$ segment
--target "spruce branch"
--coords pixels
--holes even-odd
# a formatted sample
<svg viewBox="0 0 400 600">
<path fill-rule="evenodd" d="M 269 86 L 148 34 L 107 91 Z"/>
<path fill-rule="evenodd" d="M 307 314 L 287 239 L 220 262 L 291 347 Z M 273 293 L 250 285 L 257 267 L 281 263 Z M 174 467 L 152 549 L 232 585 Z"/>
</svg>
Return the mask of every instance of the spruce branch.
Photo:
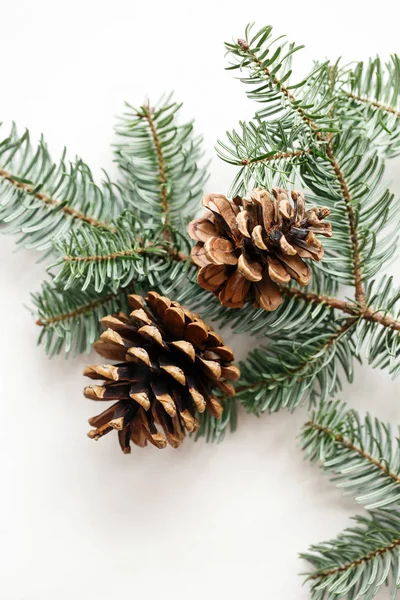
<svg viewBox="0 0 400 600">
<path fill-rule="evenodd" d="M 60 267 L 54 278 L 56 284 L 63 285 L 65 290 L 77 286 L 83 291 L 92 284 L 97 292 L 102 292 L 107 286 L 114 292 L 121 287 L 126 287 L 132 280 L 143 281 L 147 278 L 150 269 L 161 278 L 161 274 L 172 261 L 182 262 L 182 256 L 176 248 L 181 238 L 170 229 L 169 241 L 165 241 L 163 234 L 166 228 L 161 228 L 157 231 L 147 231 L 131 211 L 126 211 L 114 222 L 115 232 L 101 231 L 88 225 L 74 232 L 65 240 L 55 245 L 61 257 L 56 263 L 48 268 Z"/>
<path fill-rule="evenodd" d="M 105 290 L 100 294 L 90 286 L 86 291 L 75 290 L 65 290 L 56 286 L 52 283 L 44 282 L 41 291 L 32 295 L 32 300 L 39 318 L 36 322 L 41 328 L 39 343 L 43 343 L 46 353 L 52 356 L 64 350 L 66 354 L 71 353 L 75 355 L 82 352 L 89 353 L 94 342 L 101 333 L 100 321 L 102 317 L 116 312 L 128 310 L 127 299 L 128 293 L 132 292 L 132 288 L 121 288 L 116 292 Z"/>
<path fill-rule="evenodd" d="M 148 225 L 173 227 L 184 233 L 187 220 L 197 208 L 207 177 L 206 168 L 200 165 L 202 157 L 201 143 L 203 138 L 193 135 L 193 123 L 178 124 L 178 114 L 182 104 L 173 103 L 169 97 L 152 106 L 148 103 L 136 109 L 126 103 L 127 111 L 121 118 L 116 133 L 124 140 L 116 146 L 116 160 L 124 176 L 124 186 L 127 190 L 132 204 L 138 214 Z M 164 232 L 164 237 L 168 239 L 167 228 Z"/>
<path fill-rule="evenodd" d="M 0 143 L 0 223 L 6 226 L 5 232 L 20 234 L 19 244 L 27 247 L 50 251 L 53 239 L 61 240 L 70 231 L 79 229 L 83 225 L 88 225 L 103 231 L 113 231 L 112 219 L 120 213 L 125 202 L 124 197 L 119 188 L 107 179 L 100 187 L 95 184 L 88 166 L 79 159 L 74 163 L 68 163 L 64 152 L 58 164 L 53 162 L 42 138 L 36 149 L 32 146 L 28 131 L 19 136 L 14 126 L 9 136 Z"/>
<path fill-rule="evenodd" d="M 399 574 L 400 566 L 399 555 L 400 539 L 399 535 L 400 527 L 400 513 L 396 510 L 389 511 L 377 510 L 369 513 L 367 517 L 355 516 L 356 525 L 345 530 L 335 539 L 312 546 L 309 552 L 302 554 L 302 557 L 312 564 L 314 570 L 306 576 L 311 583 L 312 600 L 333 600 L 339 598 L 364 598 L 372 599 L 384 584 L 390 586 L 392 600 L 396 597 L 396 591 L 400 586 L 400 578 Z"/>
<path fill-rule="evenodd" d="M 394 439 L 389 425 L 381 422 L 367 414 L 363 421 L 356 411 L 347 409 L 346 405 L 337 401 L 324 402 L 312 412 L 310 420 L 304 427 L 301 437 L 302 446 L 309 460 L 320 463 L 323 470 L 332 477 L 333 481 L 348 494 L 355 495 L 355 500 L 370 510 L 378 508 L 392 509 L 399 505 L 400 493 L 400 441 L 398 437 Z"/>
<path fill-rule="evenodd" d="M 335 155 L 333 147 L 332 140 L 329 140 L 326 149 L 327 156 L 331 163 L 338 182 L 341 189 L 347 212 L 350 231 L 350 236 L 352 248 L 352 258 L 356 301 L 365 307 L 365 298 L 363 289 L 361 265 L 360 244 L 357 223 L 357 217 L 354 209 L 349 187 L 343 172 Z"/>
<path fill-rule="evenodd" d="M 258 118 L 264 119 L 273 115 L 276 120 L 283 112 L 283 120 L 291 113 L 297 115 L 316 136 L 321 136 L 327 131 L 335 131 L 330 114 L 327 110 L 330 100 L 325 93 L 320 96 L 321 82 L 324 78 L 328 63 L 318 65 L 309 76 L 302 81 L 295 84 L 288 84 L 292 72 L 290 68 L 292 55 L 303 47 L 280 42 L 280 38 L 272 39 L 272 27 L 268 26 L 261 29 L 253 38 L 249 39 L 251 26 L 246 29 L 246 40 L 238 39 L 236 44 L 225 44 L 228 52 L 235 58 L 235 63 L 228 69 L 248 69 L 249 77 L 241 79 L 245 84 L 262 86 L 248 93 L 248 97 L 264 103 L 273 103 L 269 107 L 262 110 L 257 113 Z M 290 91 L 295 88 L 303 92 L 303 97 L 299 99 Z M 293 121 L 289 118 L 286 124 L 293 126 Z M 312 80 L 313 84 L 312 88 L 307 84 Z"/>
<path fill-rule="evenodd" d="M 354 302 L 344 301 L 337 298 L 323 295 L 319 295 L 312 292 L 307 292 L 295 287 L 280 286 L 281 292 L 288 297 L 294 297 L 307 303 L 325 305 L 340 311 L 340 312 L 348 314 L 370 322 L 378 324 L 395 331 L 400 331 L 400 321 L 379 310 L 374 309 L 368 306 L 364 308 Z"/>
<path fill-rule="evenodd" d="M 159 135 L 152 114 L 155 111 L 148 106 L 144 105 L 142 108 L 142 114 L 147 121 L 150 129 L 154 144 L 157 158 L 159 175 L 160 186 L 161 209 L 164 214 L 164 223 L 169 226 L 170 220 L 170 211 L 168 201 L 168 194 L 166 186 L 167 181 L 166 170 L 166 165 Z"/>
<path fill-rule="evenodd" d="M 61 202 L 40 191 L 35 191 L 36 188 L 31 183 L 24 182 L 13 176 L 7 171 L 0 169 L 0 178 L 1 178 L 19 190 L 20 190 L 28 195 L 31 195 L 45 205 L 58 209 L 67 215 L 75 219 L 80 220 L 93 226 L 105 228 L 113 232 L 114 228 L 110 224 L 100 221 L 68 206 L 63 205 Z"/>
<path fill-rule="evenodd" d="M 302 162 L 306 160 L 311 151 L 300 127 L 294 124 L 289 131 L 278 123 L 275 131 L 270 131 L 267 122 L 256 120 L 248 123 L 240 122 L 240 129 L 227 132 L 228 142 L 219 141 L 216 149 L 219 157 L 229 164 L 240 167 L 229 191 L 231 196 L 245 195 L 251 187 L 263 187 L 269 189 L 274 186 L 287 188 Z"/>
<path fill-rule="evenodd" d="M 358 127 L 363 127 L 367 135 L 374 139 L 374 144 L 388 156 L 396 156 L 400 149 L 400 105 L 399 101 L 400 85 L 400 58 L 395 54 L 384 64 L 379 57 L 370 60 L 366 63 L 358 62 L 342 69 L 338 79 L 337 91 L 338 103 L 338 110 L 342 119 Z"/>
<path fill-rule="evenodd" d="M 269 345 L 251 351 L 245 362 L 241 363 L 241 379 L 237 390 L 237 398 L 249 412 L 261 413 L 265 411 L 274 412 L 283 408 L 293 410 L 308 399 L 313 404 L 317 398 L 323 400 L 340 389 L 339 365 L 351 382 L 353 373 L 353 359 L 356 355 L 354 341 L 351 334 L 357 322 L 354 318 L 350 318 L 341 323 L 333 323 L 329 317 L 314 327 L 311 334 L 299 332 L 292 338 L 271 337 Z"/>
<path fill-rule="evenodd" d="M 400 111 L 376 101 L 368 98 L 359 96 L 350 92 L 345 92 L 346 96 L 351 99 L 356 101 L 378 109 L 384 112 L 395 115 L 396 117 L 400 119 Z"/>
</svg>

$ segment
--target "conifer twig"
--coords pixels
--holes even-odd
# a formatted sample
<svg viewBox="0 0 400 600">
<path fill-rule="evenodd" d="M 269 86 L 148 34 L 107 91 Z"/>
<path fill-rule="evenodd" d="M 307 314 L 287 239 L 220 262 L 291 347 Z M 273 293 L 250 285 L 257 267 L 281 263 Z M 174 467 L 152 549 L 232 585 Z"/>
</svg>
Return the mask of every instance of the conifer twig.
<svg viewBox="0 0 400 600">
<path fill-rule="evenodd" d="M 67 205 L 61 205 L 61 203 L 44 192 L 36 191 L 33 185 L 25 182 L 20 181 L 5 170 L 0 168 L 0 176 L 6 181 L 17 188 L 31 195 L 36 199 L 42 202 L 46 205 L 56 208 L 60 207 L 60 210 L 67 215 L 71 217 L 96 227 L 105 228 L 115 233 L 115 229 L 111 224 L 100 221 L 81 212 Z"/>
<path fill-rule="evenodd" d="M 100 307 L 106 304 L 111 300 L 123 294 L 128 293 L 126 288 L 121 288 L 117 292 L 108 294 L 100 299 L 83 305 L 71 311 L 50 316 L 48 318 L 44 319 L 39 318 L 36 322 L 36 325 L 40 326 L 45 328 L 50 325 L 59 322 L 66 321 L 80 315 L 87 313 L 91 313 L 95 309 Z"/>
<path fill-rule="evenodd" d="M 293 379 L 298 373 L 297 382 L 302 381 L 302 372 L 321 356 L 321 352 L 329 350 L 341 336 L 345 334 L 355 323 L 355 319 L 351 318 L 347 320 L 335 331 L 318 347 L 315 350 L 312 354 L 307 356 L 307 359 L 300 363 L 295 369 L 291 369 L 285 378 L 286 379 Z M 238 386 L 235 391 L 238 393 L 259 387 L 282 381 L 281 377 L 277 378 L 273 375 L 268 375 L 265 379 L 259 380 L 247 385 Z"/>
<path fill-rule="evenodd" d="M 368 98 L 357 95 L 350 92 L 344 91 L 344 93 L 347 97 L 356 101 L 362 103 L 369 105 L 372 107 L 377 108 L 383 111 L 394 115 L 400 119 L 400 111 L 396 110 L 393 108 L 377 101 L 372 100 Z"/>
<path fill-rule="evenodd" d="M 396 331 L 400 331 L 400 321 L 386 315 L 367 306 L 363 307 L 355 303 L 347 302 L 334 297 L 331 297 L 303 291 L 295 288 L 289 288 L 284 286 L 280 286 L 280 289 L 283 294 L 289 297 L 295 297 L 304 301 L 317 304 L 324 304 L 348 314 L 369 321 L 377 323 L 385 327 L 392 329 Z"/>
<path fill-rule="evenodd" d="M 167 186 L 166 185 L 167 181 L 166 168 L 162 147 L 155 123 L 152 116 L 152 109 L 148 106 L 145 105 L 142 107 L 143 115 L 139 113 L 138 116 L 142 116 L 147 120 L 150 129 L 154 144 L 157 158 L 160 184 L 160 193 L 161 205 L 165 220 L 165 224 L 168 225 L 170 221 Z"/>
<path fill-rule="evenodd" d="M 351 569 L 384 554 L 393 550 L 400 546 L 400 537 L 394 539 L 391 543 L 385 546 L 380 547 L 357 559 L 349 562 L 341 566 L 330 569 L 316 573 L 309 578 L 313 580 L 323 579 L 329 576 L 337 574 L 346 572 Z"/>
<path fill-rule="evenodd" d="M 276 161 L 287 158 L 293 158 L 310 154 L 311 150 L 309 149 L 304 150 L 300 149 L 300 150 L 289 152 L 282 152 L 275 154 L 271 156 L 260 158 L 256 157 L 247 159 L 244 159 L 236 164 L 239 165 L 247 166 L 252 164 L 268 162 Z"/>
<path fill-rule="evenodd" d="M 334 439 L 339 444 L 357 454 L 365 460 L 373 465 L 396 483 L 400 485 L 400 476 L 390 470 L 387 464 L 376 459 L 364 449 L 356 445 L 351 441 L 331 428 L 323 426 L 311 420 L 306 423 L 305 427 L 314 429 Z"/>
</svg>

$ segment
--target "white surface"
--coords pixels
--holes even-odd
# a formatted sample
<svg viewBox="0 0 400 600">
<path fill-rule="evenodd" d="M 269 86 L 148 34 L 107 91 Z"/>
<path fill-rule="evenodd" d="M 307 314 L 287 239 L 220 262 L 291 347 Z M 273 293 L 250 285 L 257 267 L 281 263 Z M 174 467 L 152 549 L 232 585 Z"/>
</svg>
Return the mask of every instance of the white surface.
<svg viewBox="0 0 400 600">
<path fill-rule="evenodd" d="M 96 444 L 86 438 L 87 420 L 96 408 L 82 397 L 84 357 L 66 362 L 61 356 L 50 362 L 36 345 L 37 330 L 23 304 L 29 304 L 29 292 L 38 288 L 45 271 L 32 252 L 13 253 L 13 239 L 1 237 L 0 294 L 2 331 L 0 354 L 1 375 L 0 434 L 1 491 L 0 498 L 0 563 L 1 597 L 5 600 L 101 600 L 144 597 L 148 599 L 259 598 L 306 600 L 310 596 L 297 574 L 305 569 L 296 555 L 313 543 L 336 535 L 361 508 L 341 494 L 316 468 L 305 462 L 295 440 L 305 418 L 305 409 L 258 419 L 242 415 L 238 432 L 219 446 L 187 441 L 180 450 L 134 449 L 130 458 L 122 455 L 112 435 Z M 248 20 L 274 24 L 277 30 L 308 46 L 297 64 L 300 70 L 314 57 L 343 55 L 347 59 L 398 51 L 398 2 L 389 0 L 379 8 L 362 2 L 274 2 L 203 2 L 72 1 L 68 2 L 1 0 L 0 49 L 3 63 L 0 119 L 29 127 L 34 137 L 44 132 L 55 158 L 66 143 L 72 156 L 79 153 L 99 174 L 101 166 L 114 175 L 111 148 L 114 118 L 126 100 L 139 105 L 148 94 L 156 98 L 166 90 L 175 89 L 176 98 L 185 102 L 184 116 L 197 118 L 197 130 L 203 132 L 209 157 L 217 139 L 255 108 L 245 97 L 243 87 L 225 71 L 222 42 L 241 35 Z M 352 405 L 394 422 L 400 422 L 399 383 L 392 383 L 387 375 L 367 368 L 357 370 L 353 386 L 345 385 L 341 397 Z M 234 171 L 214 158 L 208 190 L 225 192 Z M 244 355 L 243 341 L 231 338 L 232 345 Z M 394 178 L 397 165 L 391 165 L 391 174 Z M 399 261 L 391 269 L 400 272 Z M 378 598 L 389 597 L 384 589 Z"/>
</svg>

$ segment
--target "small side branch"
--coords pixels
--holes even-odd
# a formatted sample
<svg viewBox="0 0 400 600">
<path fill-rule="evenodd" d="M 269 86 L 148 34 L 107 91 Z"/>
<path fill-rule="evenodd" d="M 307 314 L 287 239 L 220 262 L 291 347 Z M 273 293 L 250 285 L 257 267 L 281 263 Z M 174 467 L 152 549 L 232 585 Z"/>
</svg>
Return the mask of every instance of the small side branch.
<svg viewBox="0 0 400 600">
<path fill-rule="evenodd" d="M 308 150 L 301 150 L 290 152 L 284 152 L 278 153 L 268 157 L 260 158 L 256 157 L 248 159 L 244 159 L 236 164 L 238 165 L 245 166 L 254 164 L 278 161 L 282 159 L 288 159 L 303 156 L 310 154 L 311 150 L 307 149 Z"/>
<path fill-rule="evenodd" d="M 356 101 L 360 103 L 366 104 L 370 106 L 378 109 L 393 115 L 400 119 L 400 111 L 376 101 L 371 100 L 365 97 L 359 96 L 349 92 L 344 92 L 347 97 Z"/>
<path fill-rule="evenodd" d="M 331 140 L 327 146 L 326 152 L 341 188 L 343 198 L 345 203 L 348 216 L 350 231 L 353 260 L 353 268 L 355 291 L 355 298 L 363 307 L 367 306 L 363 289 L 361 265 L 360 247 L 357 228 L 357 218 L 352 204 L 352 200 L 348 186 L 342 171 L 336 158 L 333 151 L 332 141 Z"/>
<path fill-rule="evenodd" d="M 118 258 L 131 257 L 131 256 L 144 254 L 146 252 L 146 248 L 139 248 L 121 251 L 117 251 L 106 255 L 100 255 L 78 256 L 71 256 L 67 255 L 63 257 L 63 262 L 101 262 L 111 260 L 117 260 Z"/>
<path fill-rule="evenodd" d="M 262 66 L 262 62 L 255 53 L 251 52 L 247 43 L 239 38 L 238 43 L 242 50 L 250 58 L 254 61 L 260 69 L 282 93 L 292 105 L 296 105 L 297 101 L 294 95 L 290 91 L 277 77 L 272 75 L 270 69 Z M 318 130 L 316 123 L 306 115 L 302 107 L 297 105 L 293 107 L 298 113 L 302 119 L 310 128 L 313 132 L 315 134 L 323 140 L 323 136 Z"/>
<path fill-rule="evenodd" d="M 291 370 L 285 379 L 291 379 L 297 375 L 297 381 L 299 382 L 303 380 L 303 371 L 311 365 L 321 356 L 321 352 L 329 350 L 336 342 L 344 334 L 354 325 L 356 321 L 354 318 L 350 318 L 340 327 L 320 346 L 316 348 L 315 353 L 307 357 L 305 361 L 299 364 L 296 368 Z M 248 385 L 238 386 L 236 389 L 236 393 L 238 393 L 259 387 L 261 386 L 270 385 L 277 382 L 282 383 L 282 377 L 278 379 L 272 375 L 264 379 Z"/>
<path fill-rule="evenodd" d="M 18 189 L 32 196 L 36 199 L 40 201 L 45 205 L 57 208 L 62 204 L 59 201 L 42 192 L 36 191 L 33 185 L 28 183 L 22 182 L 17 179 L 4 169 L 0 169 L 0 177 Z M 65 214 L 71 216 L 71 217 L 96 227 L 105 228 L 115 233 L 115 228 L 110 224 L 100 221 L 81 212 L 67 205 L 63 205 L 60 210 Z"/>
<path fill-rule="evenodd" d="M 44 328 L 54 323 L 66 321 L 75 317 L 86 313 L 90 313 L 97 308 L 103 306 L 113 299 L 126 292 L 126 288 L 121 288 L 118 292 L 109 294 L 96 301 L 86 304 L 69 312 L 63 313 L 49 317 L 43 320 L 39 318 L 36 322 L 36 325 L 44 327 Z"/>
<path fill-rule="evenodd" d="M 337 567 L 314 574 L 311 578 L 313 580 L 326 578 L 326 577 L 340 573 L 344 573 L 350 569 L 360 565 L 379 556 L 383 555 L 394 550 L 400 546 L 400 538 L 395 538 L 389 545 L 380 547 L 373 551 L 360 557 L 359 559 L 349 562 L 341 566 Z"/>
<path fill-rule="evenodd" d="M 295 288 L 289 288 L 284 286 L 280 286 L 281 292 L 288 297 L 295 297 L 306 302 L 317 304 L 324 304 L 347 314 L 372 322 L 374 322 L 395 331 L 400 331 L 400 321 L 389 316 L 368 306 L 362 308 L 359 304 L 343 301 L 334 297 L 325 296 L 303 291 Z"/>
<path fill-rule="evenodd" d="M 347 439 L 342 435 L 337 433 L 333 430 L 322 426 L 310 420 L 306 425 L 306 427 L 310 427 L 323 433 L 331 438 L 333 437 L 336 442 L 346 448 L 354 452 L 371 464 L 372 464 L 395 482 L 395 483 L 400 484 L 400 476 L 389 470 L 388 466 L 376 459 L 364 450 L 360 448 Z"/>
<path fill-rule="evenodd" d="M 166 165 L 161 143 L 152 114 L 152 110 L 147 106 L 143 106 L 143 115 L 149 125 L 155 148 L 157 158 L 160 184 L 160 195 L 162 211 L 165 217 L 165 224 L 168 225 L 170 221 L 167 186 L 167 182 Z"/>
</svg>

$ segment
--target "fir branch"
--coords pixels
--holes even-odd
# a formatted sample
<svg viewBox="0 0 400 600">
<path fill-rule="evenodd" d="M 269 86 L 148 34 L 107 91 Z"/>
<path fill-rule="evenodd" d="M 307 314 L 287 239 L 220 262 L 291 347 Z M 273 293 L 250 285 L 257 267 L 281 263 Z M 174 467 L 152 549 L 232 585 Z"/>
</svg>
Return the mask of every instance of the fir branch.
<svg viewBox="0 0 400 600">
<path fill-rule="evenodd" d="M 341 119 L 357 127 L 362 127 L 370 138 L 374 140 L 375 147 L 382 148 L 387 156 L 396 156 L 400 150 L 400 105 L 399 101 L 400 89 L 400 58 L 394 54 L 384 65 L 379 57 L 370 60 L 366 63 L 360 62 L 342 69 L 340 75 L 337 88 L 337 104 Z"/>
<path fill-rule="evenodd" d="M 253 158 L 243 159 L 239 164 L 246 166 L 251 165 L 262 162 L 265 163 L 267 162 L 280 161 L 283 159 L 288 159 L 302 157 L 310 153 L 310 150 L 301 150 L 286 152 L 277 153 L 270 156 L 257 156 Z"/>
<path fill-rule="evenodd" d="M 344 200 L 348 217 L 350 232 L 350 236 L 352 248 L 352 259 L 355 290 L 355 298 L 358 303 L 365 307 L 365 298 L 363 288 L 361 267 L 360 244 L 358 232 L 357 218 L 353 207 L 353 203 L 349 187 L 343 172 L 335 155 L 332 140 L 330 140 L 326 148 L 326 153 L 332 165 L 333 169 L 342 191 L 342 196 Z"/>
<path fill-rule="evenodd" d="M 398 505 L 400 497 L 400 438 L 393 439 L 390 426 L 368 415 L 362 421 L 356 411 L 346 409 L 346 405 L 336 402 L 323 403 L 312 413 L 310 421 L 305 425 L 301 438 L 303 448 L 306 452 L 307 458 L 314 462 L 320 461 L 324 471 L 333 476 L 333 480 L 348 493 L 354 494 L 357 501 L 369 509 L 384 508 L 389 509 Z"/>
<path fill-rule="evenodd" d="M 67 215 L 75 219 L 80 220 L 93 226 L 105 228 L 114 231 L 113 226 L 108 223 L 102 222 L 68 206 L 63 205 L 62 203 L 43 192 L 35 191 L 35 187 L 31 184 L 22 181 L 13 176 L 8 172 L 3 169 L 0 169 L 0 177 L 19 190 L 20 190 L 40 201 L 44 204 L 58 209 Z"/>
<path fill-rule="evenodd" d="M 355 355 L 355 347 L 351 333 L 357 322 L 353 317 L 340 324 L 334 323 L 329 318 L 321 322 L 306 334 L 298 330 L 294 338 L 283 338 L 279 335 L 272 336 L 268 346 L 255 349 L 250 352 L 245 362 L 241 364 L 241 381 L 236 390 L 238 399 L 248 411 L 257 413 L 266 411 L 274 412 L 283 408 L 293 409 L 308 399 L 313 403 L 317 397 L 323 400 L 340 389 L 339 364 L 344 371 L 348 380 L 352 381 L 353 373 L 352 361 Z"/>
<path fill-rule="evenodd" d="M 400 317 L 400 288 L 394 289 L 392 277 L 384 277 L 379 281 L 371 281 L 366 289 L 367 303 L 375 308 L 375 312 L 368 310 L 364 319 L 360 321 L 357 332 L 358 338 L 358 348 L 365 347 L 365 351 L 368 362 L 373 366 L 387 369 L 395 378 L 400 372 L 400 329 L 399 325 Z M 380 324 L 384 329 L 375 326 L 376 321 L 372 320 L 378 315 Z"/>
<path fill-rule="evenodd" d="M 269 60 L 261 60 L 257 54 L 257 50 L 252 50 L 247 40 L 238 39 L 237 46 L 241 50 L 240 55 L 244 56 L 248 60 L 243 64 L 247 67 L 254 65 L 255 69 L 254 76 L 259 77 L 262 73 L 262 77 L 267 79 L 283 96 L 286 100 L 288 106 L 297 113 L 302 120 L 317 136 L 321 136 L 321 132 L 314 119 L 316 115 L 312 118 L 306 113 L 305 109 L 302 105 L 290 91 L 288 86 L 283 83 L 287 78 L 289 71 L 285 71 L 283 79 L 278 79 L 275 73 L 281 68 L 281 65 L 275 66 L 274 56 Z M 260 35 L 264 36 L 265 34 L 262 29 L 252 41 L 253 43 L 258 40 L 257 36 Z M 294 45 L 290 45 L 290 56 L 295 51 L 301 48 L 294 49 Z M 232 52 L 235 47 L 227 44 L 228 50 Z M 281 53 L 280 46 L 276 52 L 279 56 L 278 60 L 279 62 Z M 263 52 L 261 57 L 265 58 L 266 52 Z M 274 69 L 270 69 L 271 65 L 273 65 Z M 300 83 L 295 87 L 301 87 Z M 270 38 L 268 34 L 266 39 Z M 270 27 L 270 32 L 273 30 Z"/>
<path fill-rule="evenodd" d="M 91 287 L 83 292 L 79 290 L 64 290 L 44 281 L 41 292 L 31 295 L 39 318 L 36 322 L 42 328 L 39 339 L 39 343 L 43 343 L 47 354 L 51 356 L 57 354 L 64 350 L 66 354 L 71 353 L 75 355 L 82 352 L 90 353 L 93 343 L 101 333 L 101 317 L 120 311 L 128 311 L 127 295 L 132 292 L 132 288 L 121 288 L 116 292 L 104 291 L 99 293 Z"/>
<path fill-rule="evenodd" d="M 161 209 L 164 214 L 164 223 L 169 226 L 170 219 L 167 188 L 166 185 L 167 181 L 165 160 L 159 135 L 152 114 L 155 111 L 148 106 L 144 105 L 142 108 L 142 115 L 147 121 L 149 125 L 155 148 L 157 158 L 159 175 L 160 186 Z M 140 116 L 139 112 L 137 116 Z"/>
<path fill-rule="evenodd" d="M 301 555 L 314 566 L 314 571 L 307 576 L 307 580 L 311 581 L 312 600 L 332 600 L 339 597 L 358 598 L 365 597 L 371 599 L 375 596 L 383 584 L 391 585 L 391 598 L 394 599 L 397 589 L 400 585 L 399 569 L 400 565 L 398 549 L 400 545 L 400 538 L 398 534 L 400 527 L 400 515 L 397 510 L 387 511 L 377 510 L 372 512 L 366 517 L 354 517 L 357 525 L 347 529 L 335 539 L 327 542 L 312 546 L 309 552 Z"/>
<path fill-rule="evenodd" d="M 394 318 L 386 314 L 379 309 L 377 310 L 368 306 L 364 308 L 353 302 L 344 301 L 337 298 L 324 295 L 319 295 L 311 292 L 307 292 L 295 287 L 280 286 L 280 290 L 285 296 L 294 297 L 305 302 L 315 304 L 322 304 L 367 321 L 381 325 L 386 328 L 396 331 L 400 331 L 400 320 Z"/>
<path fill-rule="evenodd" d="M 124 175 L 124 185 L 128 191 L 131 202 L 137 213 L 148 226 L 171 226 L 184 232 L 187 220 L 196 211 L 207 177 L 206 169 L 200 165 L 202 156 L 201 145 L 202 139 L 193 135 L 193 123 L 179 125 L 177 117 L 181 105 L 170 101 L 169 96 L 165 101 L 161 101 L 154 106 L 146 104 L 136 109 L 127 104 L 127 111 L 120 120 L 121 124 L 117 128 L 117 132 L 124 140 L 116 146 L 116 159 Z M 168 239 L 168 231 L 164 229 L 164 237 Z"/>
<path fill-rule="evenodd" d="M 33 247 L 39 250 L 50 250 L 54 239 L 62 239 L 68 232 L 89 224 L 103 231 L 114 231 L 111 221 L 122 209 L 125 199 L 119 188 L 107 180 L 99 188 L 94 182 L 89 168 L 79 159 L 74 163 L 66 163 L 65 152 L 58 164 L 52 162 L 45 143 L 42 138 L 37 148 L 33 148 L 27 131 L 20 137 L 14 126 L 9 137 L 0 143 L 0 223 L 7 225 L 5 232 L 22 234 L 18 243 L 26 247 Z"/>
<path fill-rule="evenodd" d="M 101 297 L 78 306 L 66 312 L 50 315 L 52 316 L 47 315 L 42 318 L 37 318 L 36 325 L 46 328 L 58 322 L 67 321 L 83 314 L 90 314 L 96 309 L 108 304 L 113 299 L 126 292 L 126 288 L 120 288 L 117 292 L 113 292 Z"/>
<path fill-rule="evenodd" d="M 326 570 L 312 576 L 312 579 L 319 579 L 345 572 L 356 567 L 361 565 L 366 562 L 374 559 L 379 556 L 381 556 L 396 549 L 400 544 L 400 537 L 395 539 L 389 543 L 385 546 L 377 548 L 370 552 L 341 566 Z"/>
<path fill-rule="evenodd" d="M 376 101 L 368 98 L 359 96 L 350 92 L 344 92 L 347 97 L 358 102 L 367 104 L 369 106 L 383 111 L 394 115 L 400 119 L 400 111 Z"/>
<path fill-rule="evenodd" d="M 57 244 L 57 250 L 63 256 L 55 264 L 50 266 L 50 270 L 56 267 L 60 268 L 53 281 L 58 285 L 63 285 L 65 289 L 78 286 L 83 292 L 92 284 L 97 292 L 102 292 L 106 287 L 110 287 L 113 292 L 117 291 L 119 287 L 126 287 L 132 280 L 141 281 L 147 279 L 150 268 L 159 273 L 166 269 L 167 264 L 173 260 L 180 261 L 181 256 L 172 242 L 171 246 L 163 238 L 163 229 L 149 233 L 143 227 L 142 223 L 129 211 L 125 211 L 114 223 L 115 227 L 115 233 L 102 231 L 87 225 L 74 232 L 65 240 Z M 148 260 L 160 258 L 158 264 L 153 260 L 150 266 Z"/>
<path fill-rule="evenodd" d="M 236 177 L 231 186 L 229 194 L 233 196 L 246 194 L 251 187 L 263 187 L 270 188 L 274 186 L 287 187 L 302 161 L 306 160 L 311 151 L 303 137 L 300 127 L 293 126 L 290 130 L 286 129 L 278 123 L 276 129 L 271 131 L 267 122 L 258 120 L 248 123 L 240 122 L 240 131 L 227 132 L 228 143 L 219 141 L 216 149 L 220 158 L 229 164 L 240 167 Z"/>
</svg>

